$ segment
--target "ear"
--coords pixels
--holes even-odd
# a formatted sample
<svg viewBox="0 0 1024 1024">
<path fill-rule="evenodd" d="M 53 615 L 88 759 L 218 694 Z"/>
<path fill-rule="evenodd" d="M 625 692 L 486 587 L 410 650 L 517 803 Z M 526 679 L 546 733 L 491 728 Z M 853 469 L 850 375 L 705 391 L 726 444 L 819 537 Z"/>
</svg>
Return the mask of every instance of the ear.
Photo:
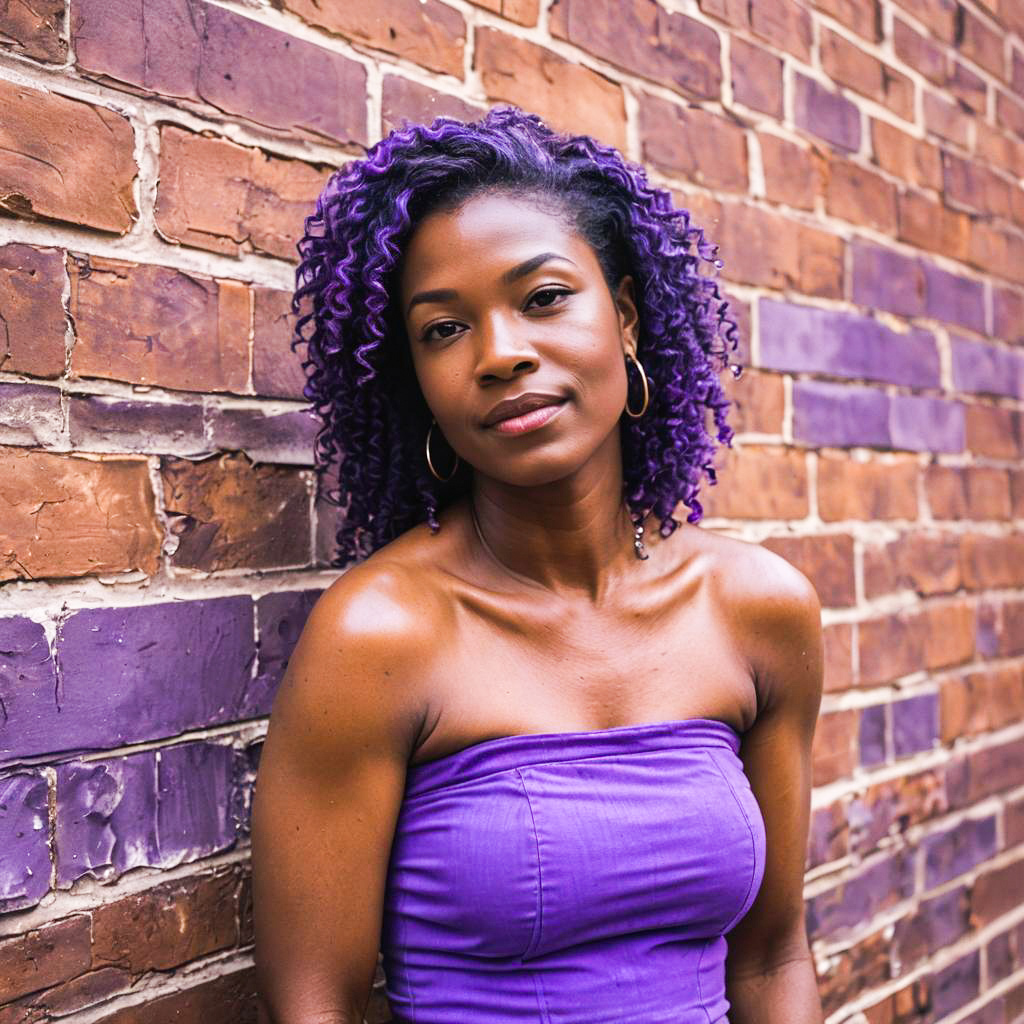
<svg viewBox="0 0 1024 1024">
<path fill-rule="evenodd" d="M 635 302 L 632 276 L 627 275 L 622 278 L 613 297 L 617 309 L 621 334 L 625 352 L 635 356 L 638 342 L 638 314 Z"/>
</svg>

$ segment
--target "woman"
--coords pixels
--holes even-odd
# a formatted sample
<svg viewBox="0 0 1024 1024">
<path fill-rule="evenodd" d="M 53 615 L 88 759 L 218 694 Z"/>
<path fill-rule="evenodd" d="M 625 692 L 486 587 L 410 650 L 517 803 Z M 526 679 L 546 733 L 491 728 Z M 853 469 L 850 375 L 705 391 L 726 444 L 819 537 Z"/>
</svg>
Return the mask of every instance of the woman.
<svg viewBox="0 0 1024 1024">
<path fill-rule="evenodd" d="M 736 333 L 713 279 L 700 272 L 715 253 L 686 215 L 617 153 L 587 138 L 556 135 L 533 116 L 503 108 L 470 125 L 448 119 L 396 132 L 331 178 L 305 228 L 294 310 L 311 301 L 307 393 L 324 419 L 316 450 L 320 469 L 338 468 L 341 564 L 360 560 L 330 587 L 313 610 L 276 700 L 259 775 L 253 825 L 256 956 L 262 1002 L 275 1023 L 361 1022 L 381 950 L 394 1021 L 421 1024 L 495 1024 L 514 1021 L 583 1024 L 819 1024 L 822 1018 L 803 920 L 802 884 L 809 813 L 811 741 L 822 692 L 821 610 L 808 579 L 766 548 L 699 529 L 701 474 L 715 482 L 709 418 L 721 443 L 732 442 L 719 374 Z M 680 501 L 692 510 L 684 523 L 672 518 Z"/>
</svg>

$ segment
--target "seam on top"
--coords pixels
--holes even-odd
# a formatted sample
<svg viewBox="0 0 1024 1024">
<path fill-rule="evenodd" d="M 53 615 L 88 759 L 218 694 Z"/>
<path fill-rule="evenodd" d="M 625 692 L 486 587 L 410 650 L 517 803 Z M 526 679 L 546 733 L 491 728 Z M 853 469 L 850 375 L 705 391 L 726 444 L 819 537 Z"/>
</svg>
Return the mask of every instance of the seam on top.
<svg viewBox="0 0 1024 1024">
<path fill-rule="evenodd" d="M 698 997 L 700 1006 L 708 1020 L 708 1024 L 713 1024 L 702 992 L 701 973 L 703 960 L 712 940 L 711 936 L 704 941 L 699 955 L 695 973 L 696 973 Z"/>
<path fill-rule="evenodd" d="M 486 773 L 468 780 L 451 784 L 445 784 L 408 795 L 405 800 L 415 800 L 439 791 L 447 792 L 471 785 L 483 779 L 513 771 L 518 773 L 521 768 L 543 767 L 560 764 L 568 764 L 607 758 L 642 757 L 667 753 L 676 753 L 681 749 L 693 749 L 703 753 L 707 753 L 707 745 L 702 744 L 685 747 L 665 747 L 652 750 L 626 752 L 618 751 L 609 753 L 584 755 L 540 761 L 532 761 L 528 764 L 512 766 Z"/>
<path fill-rule="evenodd" d="M 515 768 L 515 772 L 522 790 L 526 799 L 530 815 L 535 843 L 537 866 L 537 903 L 536 918 L 533 931 L 526 950 L 521 954 L 520 959 L 524 959 L 532 953 L 540 941 L 543 921 L 543 880 L 539 838 L 534 810 L 531 798 L 520 770 Z"/>
<path fill-rule="evenodd" d="M 747 888 L 738 910 L 725 927 L 723 934 L 729 932 L 738 922 L 749 908 L 747 905 L 757 872 L 757 847 L 751 822 L 733 784 L 721 767 L 711 752 L 706 750 L 705 754 L 723 779 L 733 797 L 747 827 L 751 845 L 751 873 Z"/>
</svg>

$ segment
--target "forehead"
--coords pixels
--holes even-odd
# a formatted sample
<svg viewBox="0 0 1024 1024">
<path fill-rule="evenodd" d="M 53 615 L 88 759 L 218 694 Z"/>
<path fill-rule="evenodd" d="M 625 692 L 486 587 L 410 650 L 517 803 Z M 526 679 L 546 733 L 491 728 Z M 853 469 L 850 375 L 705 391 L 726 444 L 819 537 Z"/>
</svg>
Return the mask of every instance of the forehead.
<svg viewBox="0 0 1024 1024">
<path fill-rule="evenodd" d="M 497 194 L 476 196 L 454 210 L 436 212 L 423 219 L 411 237 L 403 258 L 402 292 L 434 282 L 439 286 L 452 286 L 454 278 L 489 276 L 488 270 L 498 274 L 509 266 L 546 251 L 562 254 L 599 273 L 599 266 L 589 245 L 572 226 L 565 215 L 544 208 L 536 199 Z"/>
</svg>

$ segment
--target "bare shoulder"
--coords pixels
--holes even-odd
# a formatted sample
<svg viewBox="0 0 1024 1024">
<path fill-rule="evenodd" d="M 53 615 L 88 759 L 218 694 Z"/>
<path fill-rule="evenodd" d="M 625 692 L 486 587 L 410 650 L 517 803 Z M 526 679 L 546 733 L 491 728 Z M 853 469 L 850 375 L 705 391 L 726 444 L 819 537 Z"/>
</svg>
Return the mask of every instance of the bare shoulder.
<svg viewBox="0 0 1024 1024">
<path fill-rule="evenodd" d="M 439 642 L 452 630 L 450 607 L 428 566 L 412 557 L 400 539 L 339 576 L 315 603 L 290 662 L 275 704 L 271 722 L 279 729 L 305 723 L 314 715 L 321 719 L 325 738 L 333 735 L 351 740 L 358 735 L 407 759 L 415 748 L 429 707 L 426 681 L 443 646 Z"/>
<path fill-rule="evenodd" d="M 783 557 L 760 544 L 708 530 L 716 590 L 757 680 L 759 709 L 775 703 L 784 691 L 803 690 L 803 697 L 815 707 L 820 699 L 823 653 L 820 601 L 813 585 L 807 576 Z"/>
</svg>

